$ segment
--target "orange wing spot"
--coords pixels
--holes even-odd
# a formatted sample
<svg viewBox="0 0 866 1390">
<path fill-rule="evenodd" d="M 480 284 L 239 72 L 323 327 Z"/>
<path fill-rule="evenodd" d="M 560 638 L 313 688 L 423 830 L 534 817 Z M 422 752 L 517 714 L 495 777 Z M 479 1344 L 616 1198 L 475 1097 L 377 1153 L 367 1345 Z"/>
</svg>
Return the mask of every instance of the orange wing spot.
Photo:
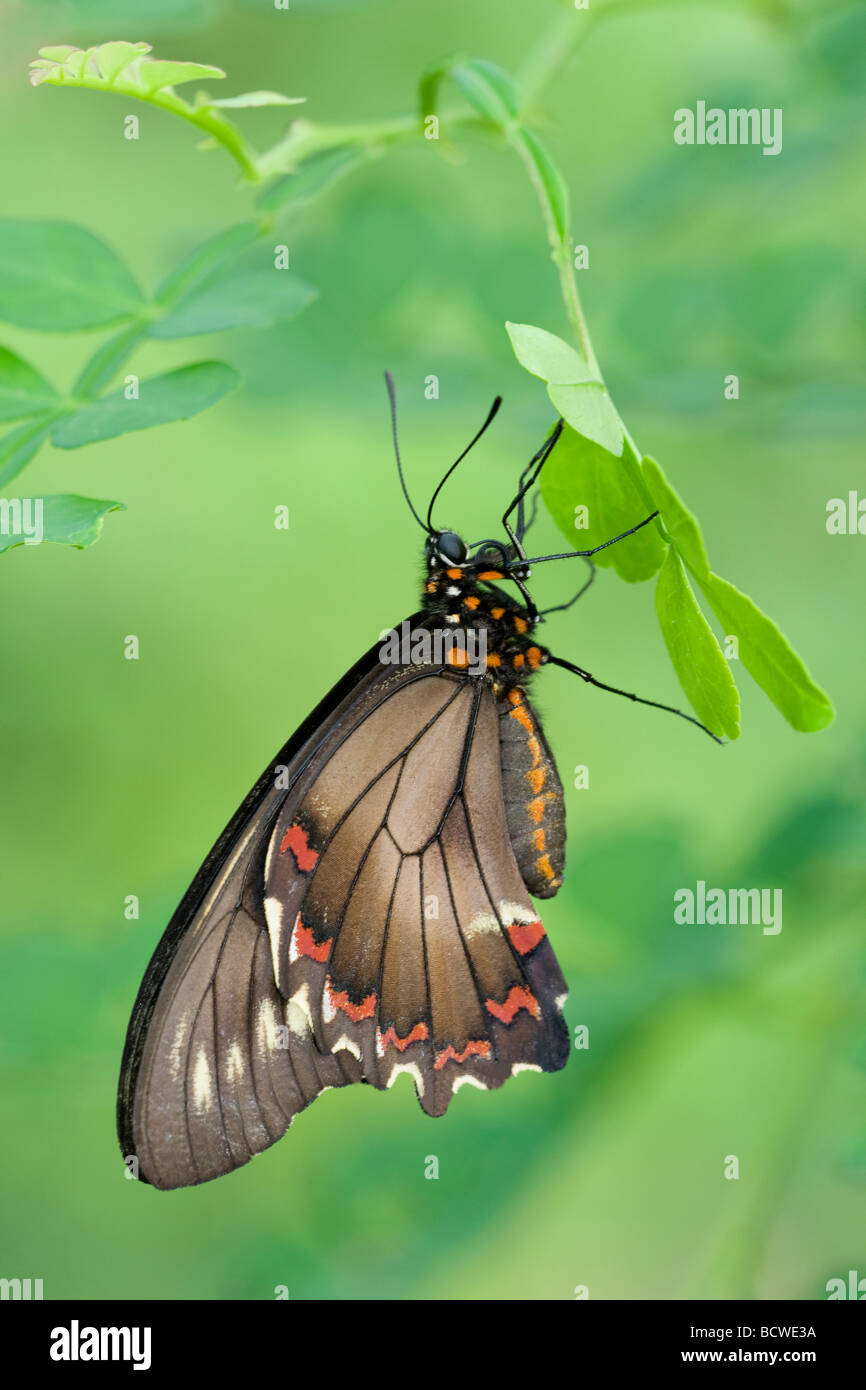
<svg viewBox="0 0 866 1390">
<path fill-rule="evenodd" d="M 430 593 L 435 593 L 437 589 L 437 585 L 434 581 L 430 581 L 425 584 L 425 592 Z"/>
<path fill-rule="evenodd" d="M 540 873 L 552 883 L 555 878 L 555 874 L 550 862 L 549 857 L 546 853 L 539 856 L 536 862 L 536 866 Z"/>
<path fill-rule="evenodd" d="M 354 1023 L 374 1016 L 376 1007 L 376 994 L 372 993 L 366 996 L 359 1005 L 351 1001 L 346 991 L 335 991 L 329 979 L 327 979 L 326 984 L 330 1001 L 333 1008 L 342 1010 Z"/>
<path fill-rule="evenodd" d="M 541 921 L 526 923 L 513 923 L 508 928 L 508 935 L 515 950 L 521 955 L 529 954 L 546 934 Z"/>
<path fill-rule="evenodd" d="M 402 1053 L 412 1042 L 424 1040 L 428 1037 L 427 1025 L 422 1021 L 415 1025 L 403 1039 L 399 1037 L 393 1025 L 389 1026 L 386 1031 L 379 1036 L 379 1050 L 382 1055 L 389 1044 L 393 1044 Z"/>
<path fill-rule="evenodd" d="M 504 577 L 502 572 L 495 570 L 488 570 L 478 574 L 477 579 L 484 581 L 493 581 L 502 579 Z"/>
<path fill-rule="evenodd" d="M 462 571 L 458 568 L 450 568 L 445 572 L 449 578 L 454 580 L 462 578 Z"/>
<path fill-rule="evenodd" d="M 515 613 L 514 618 L 514 624 L 517 632 L 522 634 L 526 632 L 528 626 L 527 621 Z"/>
<path fill-rule="evenodd" d="M 447 660 L 449 664 L 458 667 L 467 667 L 469 664 L 469 656 L 467 650 L 453 649 L 447 653 Z"/>
<path fill-rule="evenodd" d="M 502 618 L 506 610 L 502 606 L 497 606 L 490 610 L 492 617 L 497 621 Z"/>
<path fill-rule="evenodd" d="M 546 838 L 546 834 L 545 829 L 541 828 L 533 832 L 533 845 L 540 855 L 545 850 Z"/>
<path fill-rule="evenodd" d="M 327 961 L 334 939 L 327 939 L 321 942 L 317 942 L 311 928 L 304 925 L 299 912 L 296 920 L 293 932 L 293 945 L 298 956 L 302 956 L 321 962 Z"/>
<path fill-rule="evenodd" d="M 540 1017 L 540 1006 L 531 991 L 525 986 L 513 986 L 503 1004 L 499 1004 L 493 999 L 486 1000 L 486 1008 L 491 1014 L 505 1024 L 511 1023 L 518 1012 L 524 1008 L 536 1018 Z"/>
<path fill-rule="evenodd" d="M 527 772 L 526 777 L 532 790 L 536 795 L 540 793 L 546 779 L 546 771 L 543 767 L 534 767 Z"/>
<path fill-rule="evenodd" d="M 490 1056 L 490 1042 L 483 1040 L 470 1040 L 462 1052 L 458 1054 L 450 1043 L 438 1056 L 434 1064 L 434 1069 L 441 1070 L 446 1064 L 450 1060 L 460 1063 L 464 1062 L 471 1054 L 486 1058 Z"/>
<path fill-rule="evenodd" d="M 508 692 L 507 700 L 513 706 L 520 706 L 522 703 L 522 697 L 520 691 L 515 689 L 513 689 Z M 513 709 L 512 714 L 516 713 Z"/>
<path fill-rule="evenodd" d="M 294 856 L 298 868 L 303 872 L 307 872 L 313 868 L 319 857 L 318 852 L 310 847 L 307 833 L 302 826 L 295 823 L 288 828 L 283 838 L 280 849 L 281 854 L 290 848 Z"/>
<path fill-rule="evenodd" d="M 536 670 L 541 663 L 542 653 L 540 649 L 536 646 L 531 646 L 527 652 L 527 659 L 532 670 Z"/>
<path fill-rule="evenodd" d="M 495 653 L 490 653 L 486 659 L 486 665 L 489 667 L 499 667 L 501 664 L 501 659 L 499 655 Z"/>
<path fill-rule="evenodd" d="M 529 733 L 530 737 L 534 736 L 532 721 L 524 704 L 518 697 L 518 700 L 512 700 L 512 709 L 509 714 Z"/>
<path fill-rule="evenodd" d="M 536 797 L 528 803 L 526 808 L 527 813 L 534 824 L 538 825 L 543 818 L 545 805 L 545 799 L 541 797 Z"/>
<path fill-rule="evenodd" d="M 474 610 L 478 608 L 480 604 L 480 598 L 477 596 L 469 596 L 464 599 L 464 605 L 469 609 Z"/>
<path fill-rule="evenodd" d="M 512 660 L 512 664 L 515 669 L 520 669 L 524 664 L 525 659 L 523 653 L 516 653 Z"/>
</svg>

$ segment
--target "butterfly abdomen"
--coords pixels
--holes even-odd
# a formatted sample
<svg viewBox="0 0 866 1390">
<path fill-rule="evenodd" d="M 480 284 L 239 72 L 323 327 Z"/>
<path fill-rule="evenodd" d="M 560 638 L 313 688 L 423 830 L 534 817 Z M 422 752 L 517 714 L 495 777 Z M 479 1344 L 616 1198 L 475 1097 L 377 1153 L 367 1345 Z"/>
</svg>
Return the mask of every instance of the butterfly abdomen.
<svg viewBox="0 0 866 1390">
<path fill-rule="evenodd" d="M 545 898 L 555 895 L 563 881 L 565 861 L 565 825 L 563 789 L 553 757 L 536 714 L 522 690 L 513 686 L 498 702 L 502 782 L 507 824 L 512 846 L 524 883 L 534 896 Z"/>
</svg>

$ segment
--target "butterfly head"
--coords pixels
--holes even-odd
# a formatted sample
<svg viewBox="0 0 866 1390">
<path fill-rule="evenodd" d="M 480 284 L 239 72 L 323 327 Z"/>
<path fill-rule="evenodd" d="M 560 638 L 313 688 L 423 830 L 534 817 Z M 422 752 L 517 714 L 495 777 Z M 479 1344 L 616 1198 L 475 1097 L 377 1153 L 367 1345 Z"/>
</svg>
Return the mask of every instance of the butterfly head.
<svg viewBox="0 0 866 1390">
<path fill-rule="evenodd" d="M 456 567 L 461 568 L 466 564 L 468 557 L 468 548 L 460 536 L 454 530 L 431 531 L 426 544 L 426 549 L 428 569 Z"/>
</svg>

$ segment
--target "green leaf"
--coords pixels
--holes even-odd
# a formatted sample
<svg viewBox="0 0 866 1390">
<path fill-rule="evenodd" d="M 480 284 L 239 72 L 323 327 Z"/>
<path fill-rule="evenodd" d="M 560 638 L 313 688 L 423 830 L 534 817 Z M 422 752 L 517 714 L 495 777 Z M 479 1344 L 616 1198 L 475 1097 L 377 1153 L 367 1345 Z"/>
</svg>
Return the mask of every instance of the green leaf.
<svg viewBox="0 0 866 1390">
<path fill-rule="evenodd" d="M 110 41 L 98 47 L 94 55 L 94 62 L 105 81 L 111 83 L 129 64 L 150 51 L 150 45 L 142 42 L 134 43 L 123 41 Z M 52 56 L 44 50 L 39 51 L 46 56 Z"/>
<path fill-rule="evenodd" d="M 711 629 L 698 604 L 676 551 L 670 548 L 658 576 L 655 596 L 658 619 L 671 660 L 681 685 L 699 719 L 715 734 L 734 740 L 739 737 L 739 696 L 728 664 Z"/>
<path fill-rule="evenodd" d="M 623 453 L 624 427 L 606 389 L 599 383 L 590 382 L 582 385 L 548 385 L 548 393 L 554 405 L 569 425 L 579 433 L 600 445 L 611 454 L 618 457 Z"/>
<path fill-rule="evenodd" d="M 127 399 L 122 389 L 84 408 L 61 424 L 52 441 L 55 447 L 69 449 L 119 436 L 125 433 L 190 418 L 214 404 L 239 384 L 239 374 L 226 363 L 207 361 L 189 365 L 139 383 L 139 399 Z"/>
<path fill-rule="evenodd" d="M 105 515 L 114 510 L 126 510 L 124 503 L 102 500 L 67 494 L 54 494 L 31 500 L 31 522 L 35 521 L 36 515 L 32 509 L 32 503 L 41 502 L 41 519 L 42 541 L 82 548 L 90 546 L 99 539 Z M 28 543 L 23 533 L 6 534 L 2 524 L 10 503 L 21 503 L 21 499 L 0 499 L 0 552 Z"/>
<path fill-rule="evenodd" d="M 55 413 L 33 420 L 10 431 L 0 439 L 0 486 L 4 485 L 18 475 L 34 457 L 50 434 L 59 416 Z"/>
<path fill-rule="evenodd" d="M 69 45 L 58 45 L 60 46 L 43 47 L 38 50 L 40 57 L 55 63 L 62 63 L 76 50 L 75 46 Z"/>
<path fill-rule="evenodd" d="M 257 200 L 260 207 L 267 211 L 275 211 L 308 203 L 343 176 L 370 158 L 369 151 L 360 146 L 342 146 L 316 155 L 303 162 L 296 171 L 281 178 L 263 193 Z"/>
<path fill-rule="evenodd" d="M 273 268 L 257 268 L 198 286 L 177 302 L 164 318 L 151 324 L 150 335 L 156 338 L 177 338 L 219 331 L 240 326 L 265 327 L 293 318 L 316 297 L 316 290 L 287 271 Z"/>
<path fill-rule="evenodd" d="M 757 607 L 752 600 L 717 575 L 711 573 L 706 581 L 700 581 L 706 597 L 727 635 L 738 637 L 739 657 L 757 683 L 796 730 L 806 732 L 819 731 L 834 719 L 834 708 L 828 696 L 811 678 L 804 664 L 772 620 Z"/>
<path fill-rule="evenodd" d="M 213 100 L 205 99 L 197 104 L 217 108 L 252 108 L 282 106 L 300 104 L 306 101 L 306 97 L 289 97 L 276 92 L 265 90 L 258 90 L 240 94 L 234 97 Z"/>
<path fill-rule="evenodd" d="M 18 420 L 43 413 L 56 407 L 59 397 L 53 386 L 43 378 L 35 368 L 6 348 L 0 346 L 0 421 Z"/>
<path fill-rule="evenodd" d="M 254 244 L 259 235 L 258 225 L 251 220 L 233 226 L 220 232 L 193 249 L 167 276 L 157 290 L 156 299 L 159 304 L 168 305 L 211 277 L 216 270 Z"/>
<path fill-rule="evenodd" d="M 580 353 L 556 335 L 531 325 L 506 322 L 506 327 L 517 359 L 527 371 L 549 383 L 558 384 L 574 384 L 597 380 Z"/>
<path fill-rule="evenodd" d="M 641 461 L 641 472 L 656 508 L 660 511 L 663 523 L 676 545 L 682 558 L 699 581 L 707 579 L 710 573 L 709 562 L 699 524 L 694 516 L 685 506 L 666 478 L 661 468 L 654 459 L 647 457 Z"/>
<path fill-rule="evenodd" d="M 151 92 L 170 87 L 174 87 L 192 81 L 201 81 L 226 78 L 223 70 L 213 66 L 194 62 L 157 60 L 144 58 L 140 62 L 137 73 L 138 84 L 146 91 Z"/>
<path fill-rule="evenodd" d="M 493 63 L 482 59 L 467 59 L 450 65 L 449 74 L 464 95 L 483 117 L 498 126 L 503 127 L 519 118 L 519 98 L 513 82 L 508 73 Z"/>
<path fill-rule="evenodd" d="M 570 202 L 567 186 L 545 147 L 535 134 L 523 125 L 509 133 L 510 143 L 520 156 L 529 174 L 558 242 L 563 245 L 567 244 L 570 224 Z"/>
<path fill-rule="evenodd" d="M 0 220 L 0 319 L 28 329 L 59 332 L 80 331 L 108 326 L 141 313 L 143 303 L 138 287 L 124 263 L 102 241 L 83 228 L 67 222 L 11 220 Z"/>
<path fill-rule="evenodd" d="M 40 58 L 31 62 L 30 82 L 34 85 L 46 82 L 62 85 L 69 82 L 95 89 L 116 89 L 131 88 L 145 96 L 192 81 L 201 81 L 225 78 L 225 72 L 217 67 L 190 61 L 167 61 L 148 58 L 150 44 L 112 41 L 86 50 L 64 46 L 39 49 Z M 268 93 L 245 94 L 252 97 L 277 95 Z M 240 97 L 236 104 L 245 104 Z M 264 104 L 253 101 L 246 104 Z"/>
<path fill-rule="evenodd" d="M 618 457 L 622 456 L 625 433 L 623 424 L 605 388 L 576 350 L 555 335 L 534 326 L 507 322 L 506 327 L 518 360 L 525 369 L 547 382 L 550 398 L 568 424 L 576 431 Z"/>
<path fill-rule="evenodd" d="M 645 519 L 649 510 L 632 474 L 633 458 L 617 459 L 591 441 L 566 426 L 542 471 L 540 479 L 542 496 L 555 521 L 572 548 L 586 550 L 610 540 Z M 614 568 L 625 581 L 634 583 L 649 579 L 657 572 L 664 558 L 666 548 L 654 522 L 593 557 L 597 566 Z M 575 510 L 580 507 L 587 508 L 587 525 L 577 529 L 576 521 L 584 521 L 584 516 Z"/>
</svg>

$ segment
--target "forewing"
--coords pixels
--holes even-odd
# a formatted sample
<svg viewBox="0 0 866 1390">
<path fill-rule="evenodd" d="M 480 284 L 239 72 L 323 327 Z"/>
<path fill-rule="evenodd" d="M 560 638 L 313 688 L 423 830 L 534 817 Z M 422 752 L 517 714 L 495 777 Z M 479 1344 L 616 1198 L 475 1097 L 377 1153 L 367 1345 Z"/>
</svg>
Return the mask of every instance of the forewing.
<svg viewBox="0 0 866 1390">
<path fill-rule="evenodd" d="M 297 1046 L 287 1022 L 285 1004 L 274 983 L 269 939 L 260 903 L 267 808 L 263 808 L 250 825 L 246 839 L 228 861 L 223 874 L 175 954 L 156 1003 L 142 1053 L 132 1112 L 133 1149 L 144 1177 L 158 1187 L 169 1188 L 202 1182 L 239 1166 L 283 1135 L 293 1116 L 324 1088 L 360 1079 L 352 1058 L 320 1054 L 313 1046 Z"/>
<path fill-rule="evenodd" d="M 353 711 L 382 677 L 377 644 L 355 665 L 304 722 L 259 779 L 206 858 L 161 939 L 143 979 L 129 1025 L 119 1079 L 117 1114 L 119 1141 L 125 1158 L 137 1160 L 139 1177 L 164 1189 L 203 1181 L 238 1166 L 282 1135 L 294 1114 L 326 1087 L 361 1079 L 354 1058 L 319 1052 L 276 986 L 264 908 L 264 860 L 274 821 L 283 803 L 295 804 L 318 771 L 317 753 L 354 726 Z"/>
</svg>

